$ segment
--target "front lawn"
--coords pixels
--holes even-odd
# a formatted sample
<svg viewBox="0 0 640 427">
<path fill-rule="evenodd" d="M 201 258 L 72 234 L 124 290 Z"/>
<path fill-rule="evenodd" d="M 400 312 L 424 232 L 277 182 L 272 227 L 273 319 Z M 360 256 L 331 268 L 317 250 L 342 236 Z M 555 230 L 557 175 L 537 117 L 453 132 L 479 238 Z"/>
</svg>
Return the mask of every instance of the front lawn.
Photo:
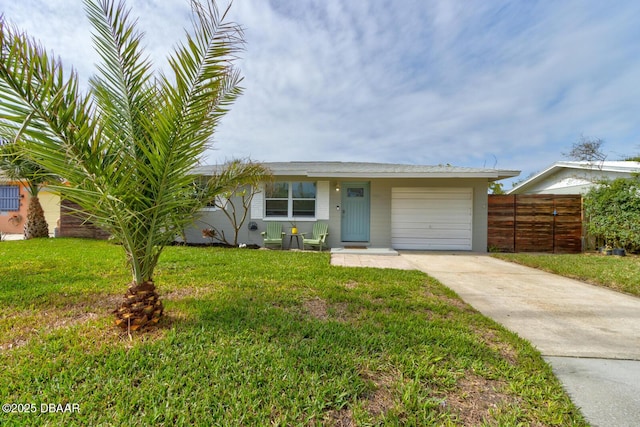
<svg viewBox="0 0 640 427">
<path fill-rule="evenodd" d="M 515 254 L 492 254 L 497 258 L 521 264 L 590 283 L 606 287 L 640 297 L 640 257 L 633 255 L 624 257 L 616 256 L 609 256 L 593 253 L 556 255 L 552 254 L 538 254 L 519 253 Z"/>
<path fill-rule="evenodd" d="M 113 318 L 109 311 L 115 308 L 129 281 L 121 248 L 105 242 L 68 239 L 0 242 L 0 402 L 16 405 L 0 415 L 0 425 L 77 426 L 95 425 L 160 426 L 203 425 L 255 426 L 262 425 L 446 425 L 587 425 L 537 351 L 525 342 L 463 303 L 454 293 L 421 272 L 329 266 L 329 254 L 233 249 L 170 247 L 164 253 L 155 277 L 167 314 L 158 328 L 130 338 L 112 326 Z M 72 410 L 67 413 L 41 412 L 52 404 Z M 35 413 L 18 413 L 19 408 L 35 409 Z"/>
</svg>

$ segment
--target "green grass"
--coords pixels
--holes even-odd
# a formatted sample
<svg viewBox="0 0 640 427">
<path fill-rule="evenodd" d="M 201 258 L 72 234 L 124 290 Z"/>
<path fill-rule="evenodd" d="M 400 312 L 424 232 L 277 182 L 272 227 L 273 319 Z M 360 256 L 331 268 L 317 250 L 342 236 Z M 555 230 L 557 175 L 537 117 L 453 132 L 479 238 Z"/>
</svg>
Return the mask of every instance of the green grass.
<svg viewBox="0 0 640 427">
<path fill-rule="evenodd" d="M 637 296 L 640 296 L 640 257 L 634 255 L 625 257 L 609 256 L 593 253 L 557 255 L 551 254 L 536 254 L 518 253 L 516 254 L 492 254 L 497 258 L 521 264 L 590 283 L 610 288 L 614 290 Z"/>
<path fill-rule="evenodd" d="M 421 272 L 329 266 L 329 254 L 231 249 L 170 247 L 163 255 L 155 277 L 167 314 L 157 329 L 129 337 L 113 327 L 111 313 L 129 282 L 121 248 L 104 242 L 64 239 L 0 243 L 0 403 L 35 403 L 37 413 L 0 413 L 0 425 L 66 426 L 297 425 L 460 425 L 587 425 L 535 348 L 464 304 L 453 292 Z M 39 413 L 41 404 L 79 404 L 80 413 Z"/>
</svg>

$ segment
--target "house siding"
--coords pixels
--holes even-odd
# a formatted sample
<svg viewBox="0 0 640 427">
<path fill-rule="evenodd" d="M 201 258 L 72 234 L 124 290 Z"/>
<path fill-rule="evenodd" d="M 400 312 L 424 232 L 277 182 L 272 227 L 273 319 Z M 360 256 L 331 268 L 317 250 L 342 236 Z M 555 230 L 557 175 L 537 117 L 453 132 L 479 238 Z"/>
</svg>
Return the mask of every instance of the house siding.
<svg viewBox="0 0 640 427">
<path fill-rule="evenodd" d="M 613 180 L 619 178 L 629 178 L 632 174 L 621 172 L 617 172 L 596 170 L 562 169 L 528 189 L 525 193 L 530 194 L 585 194 L 594 185 L 598 182 L 606 179 Z"/>
<path fill-rule="evenodd" d="M 15 185 L 19 187 L 20 201 L 19 211 L 0 211 L 0 232 L 8 234 L 23 234 L 24 228 L 24 224 L 26 220 L 29 201 L 29 194 L 24 186 L 16 182 L 3 182 L 2 185 Z"/>
<path fill-rule="evenodd" d="M 312 181 L 317 182 L 316 211 L 316 218 L 295 218 L 299 233 L 311 233 L 315 221 L 329 221 L 329 232 L 332 233 L 332 223 L 335 219 L 331 209 L 334 204 L 331 188 L 331 182 L 327 179 L 311 179 L 307 177 L 296 176 L 278 177 L 277 180 L 288 181 Z M 262 246 L 263 242 L 261 232 L 265 231 L 267 222 L 280 222 L 283 226 L 283 231 L 290 233 L 291 225 L 287 219 L 264 219 L 264 192 L 255 194 L 249 208 L 249 215 L 239 231 L 238 236 L 238 244 L 246 244 Z M 202 236 L 202 229 L 215 227 L 219 232 L 223 232 L 228 242 L 233 243 L 234 231 L 230 221 L 222 210 L 202 210 L 196 217 L 192 226 L 185 230 L 186 242 L 199 244 L 210 243 L 210 239 Z M 253 231 L 249 229 L 249 222 L 256 222 L 258 229 Z M 241 206 L 239 198 L 232 198 L 237 207 Z M 285 246 L 288 246 L 289 238 L 285 239 Z"/>
<path fill-rule="evenodd" d="M 620 178 L 627 179 L 640 170 L 640 162 L 622 161 L 607 161 L 597 164 L 592 164 L 585 162 L 557 162 L 535 176 L 524 181 L 507 192 L 508 195 L 517 194 L 585 194 L 600 181 L 605 179 L 612 180 Z"/>
<path fill-rule="evenodd" d="M 313 178 L 296 176 L 276 177 L 275 178 L 278 179 L 296 181 L 318 181 L 317 212 L 317 220 L 329 222 L 329 235 L 327 241 L 329 247 L 342 247 L 341 234 L 341 212 L 337 208 L 341 203 L 341 193 L 335 189 L 344 181 L 365 181 L 370 183 L 370 240 L 361 244 L 371 247 L 391 248 L 391 212 L 392 188 L 401 187 L 473 188 L 472 252 L 487 252 L 487 197 L 488 179 L 426 178 L 407 178 L 403 179 L 385 178 L 372 179 L 364 178 L 350 178 L 345 180 L 327 177 Z M 224 230 L 227 239 L 231 241 L 233 237 L 233 229 L 222 211 L 203 211 L 186 232 L 187 242 L 206 243 L 210 239 L 203 238 L 201 230 L 215 224 L 217 228 Z M 255 197 L 250 209 L 250 216 L 245 223 L 239 233 L 239 243 L 262 245 L 262 237 L 260 233 L 266 229 L 266 222 L 262 217 L 264 199 L 261 194 Z M 316 219 L 295 219 L 300 233 L 310 233 Z M 289 232 L 291 225 L 286 221 L 281 221 L 284 231 Z M 259 228 L 255 231 L 249 230 L 248 226 L 253 220 Z M 289 237 L 285 237 L 285 248 L 289 243 Z M 328 220 L 323 219 L 328 215 Z"/>
<path fill-rule="evenodd" d="M 42 190 L 39 194 L 39 199 L 44 212 L 46 221 L 47 221 L 49 233 L 51 235 L 55 234 L 54 232 L 59 225 L 60 217 L 60 198 L 57 194 Z"/>
</svg>

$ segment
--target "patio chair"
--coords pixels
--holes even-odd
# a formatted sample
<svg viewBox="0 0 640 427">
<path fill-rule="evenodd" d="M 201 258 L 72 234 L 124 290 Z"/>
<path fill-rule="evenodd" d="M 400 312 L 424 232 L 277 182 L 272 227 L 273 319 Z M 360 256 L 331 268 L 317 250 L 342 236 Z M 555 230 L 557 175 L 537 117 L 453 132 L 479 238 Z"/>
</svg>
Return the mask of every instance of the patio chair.
<svg viewBox="0 0 640 427">
<path fill-rule="evenodd" d="M 282 250 L 283 246 L 283 240 L 286 233 L 282 231 L 282 223 L 269 222 L 271 223 L 267 223 L 267 227 L 266 231 L 261 233 L 263 237 L 263 243 L 266 248 L 270 244 L 274 245 L 278 244 Z"/>
<path fill-rule="evenodd" d="M 325 240 L 328 235 L 328 224 L 319 222 L 316 222 L 313 227 L 311 237 L 307 238 L 306 235 L 308 233 L 301 233 L 303 240 L 303 247 L 308 246 L 312 247 L 317 246 L 319 247 L 319 251 L 322 251 L 323 245 L 325 245 Z"/>
</svg>

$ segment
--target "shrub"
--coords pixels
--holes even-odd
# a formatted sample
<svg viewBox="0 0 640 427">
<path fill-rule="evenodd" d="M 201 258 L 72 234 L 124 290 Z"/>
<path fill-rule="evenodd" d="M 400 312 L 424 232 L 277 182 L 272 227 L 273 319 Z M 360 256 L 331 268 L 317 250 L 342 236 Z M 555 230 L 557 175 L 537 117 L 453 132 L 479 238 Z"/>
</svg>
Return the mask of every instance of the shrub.
<svg viewBox="0 0 640 427">
<path fill-rule="evenodd" d="M 588 232 L 597 238 L 602 239 L 608 245 L 624 248 L 631 251 L 636 251 L 640 249 L 640 177 L 636 176 L 629 179 L 619 178 L 612 181 L 604 181 L 589 191 L 584 200 L 585 213 Z"/>
</svg>

